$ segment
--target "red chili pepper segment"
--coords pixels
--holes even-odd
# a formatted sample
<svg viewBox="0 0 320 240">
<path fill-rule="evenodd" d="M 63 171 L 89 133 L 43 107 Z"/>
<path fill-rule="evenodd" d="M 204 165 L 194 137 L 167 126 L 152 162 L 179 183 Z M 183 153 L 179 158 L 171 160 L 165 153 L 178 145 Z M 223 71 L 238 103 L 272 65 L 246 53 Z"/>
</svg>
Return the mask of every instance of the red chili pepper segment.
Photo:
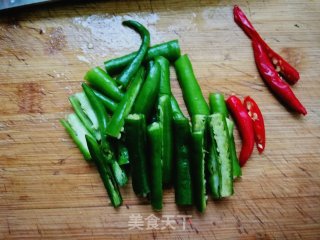
<svg viewBox="0 0 320 240">
<path fill-rule="evenodd" d="M 257 67 L 262 77 L 270 88 L 280 99 L 284 103 L 290 108 L 298 113 L 305 115 L 307 114 L 307 111 L 298 99 L 294 94 L 290 87 L 287 83 L 283 81 L 274 68 L 274 67 L 270 61 L 262 46 L 259 42 L 254 40 L 252 43 L 253 47 L 254 55 Z"/>
<path fill-rule="evenodd" d="M 235 96 L 231 96 L 226 100 L 227 106 L 235 121 L 238 127 L 242 141 L 242 146 L 239 158 L 239 162 L 241 167 L 243 167 L 251 155 L 253 151 L 254 145 L 254 131 L 252 121 L 247 112 L 240 99 Z"/>
<path fill-rule="evenodd" d="M 254 100 L 251 97 L 247 96 L 244 100 L 244 105 L 247 110 L 248 114 L 251 118 L 253 123 L 254 135 L 257 148 L 260 154 L 264 151 L 265 147 L 265 139 L 266 141 L 265 135 L 265 131 L 264 120 L 261 112 L 258 106 Z"/>
<path fill-rule="evenodd" d="M 234 19 L 235 21 L 251 40 L 255 40 L 259 42 L 263 47 L 272 63 L 275 67 L 277 72 L 281 73 L 287 82 L 291 84 L 294 84 L 299 80 L 300 76 L 298 71 L 282 58 L 282 57 L 269 47 L 267 43 L 263 40 L 259 34 L 255 29 L 241 9 L 236 5 L 235 4 L 233 12 L 234 14 Z"/>
</svg>

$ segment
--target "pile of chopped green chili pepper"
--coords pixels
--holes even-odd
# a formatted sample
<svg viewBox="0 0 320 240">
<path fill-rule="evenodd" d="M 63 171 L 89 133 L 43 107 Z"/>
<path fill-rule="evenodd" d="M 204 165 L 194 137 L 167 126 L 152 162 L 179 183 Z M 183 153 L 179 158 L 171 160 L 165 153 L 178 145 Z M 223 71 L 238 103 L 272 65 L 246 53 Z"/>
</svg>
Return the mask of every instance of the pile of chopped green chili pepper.
<svg viewBox="0 0 320 240">
<path fill-rule="evenodd" d="M 195 75 L 188 55 L 180 56 L 180 48 L 178 39 L 150 47 L 150 35 L 148 30 L 138 22 L 126 20 L 123 24 L 138 32 L 142 39 L 139 50 L 122 57 L 106 61 L 105 65 L 106 71 L 98 67 L 92 68 L 85 74 L 84 79 L 88 82 L 82 84 L 83 91 L 68 97 L 75 113 L 71 113 L 61 122 L 89 164 L 94 164 L 97 168 L 113 207 L 118 207 L 124 202 L 119 188 L 126 186 L 130 175 L 133 190 L 137 196 L 149 199 L 153 210 L 161 210 L 163 206 L 163 194 L 164 188 L 174 187 L 176 204 L 180 206 L 189 206 L 194 204 L 201 213 L 205 211 L 209 194 L 215 199 L 231 196 L 234 192 L 233 179 L 241 176 L 241 171 L 236 152 L 233 133 L 234 123 L 230 120 L 223 94 L 209 94 L 209 105 L 205 99 Z M 175 68 L 177 77 L 190 118 L 183 113 L 171 89 L 170 64 Z"/>
</svg>

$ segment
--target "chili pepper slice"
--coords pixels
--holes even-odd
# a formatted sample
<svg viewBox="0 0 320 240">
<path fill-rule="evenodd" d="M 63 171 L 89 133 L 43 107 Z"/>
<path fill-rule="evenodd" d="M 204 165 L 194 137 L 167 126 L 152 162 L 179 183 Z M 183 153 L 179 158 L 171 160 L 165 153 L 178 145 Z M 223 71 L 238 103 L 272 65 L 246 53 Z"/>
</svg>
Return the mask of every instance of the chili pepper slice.
<svg viewBox="0 0 320 240">
<path fill-rule="evenodd" d="M 162 171 L 162 141 L 161 142 L 162 137 L 162 133 L 161 124 L 154 122 L 149 126 L 147 131 L 149 151 L 150 174 L 151 181 L 150 186 L 151 193 L 150 194 L 151 204 L 154 210 L 162 210 L 162 200 L 163 196 L 162 181 L 163 174 Z"/>
<path fill-rule="evenodd" d="M 80 92 L 82 93 L 77 93 L 69 97 L 69 100 L 76 114 L 86 128 L 97 140 L 101 140 L 101 137 L 99 129 L 98 131 L 99 126 L 98 125 L 98 121 L 93 109 L 87 97 L 84 92 Z"/>
<path fill-rule="evenodd" d="M 130 21 L 124 21 L 123 24 L 124 25 L 133 29 L 139 33 L 142 39 L 142 43 L 136 55 L 132 61 L 126 67 L 120 74 L 116 79 L 117 82 L 123 86 L 126 87 L 130 81 L 134 76 L 140 67 L 143 61 L 144 60 L 148 50 L 150 42 L 150 34 L 148 30 L 141 24 L 135 21 L 134 21 L 128 20 Z"/>
<path fill-rule="evenodd" d="M 275 95 L 285 104 L 294 111 L 301 114 L 306 115 L 307 111 L 298 99 L 294 94 L 289 85 L 281 79 L 281 78 L 275 70 L 267 55 L 263 49 L 262 45 L 256 41 L 252 42 L 256 65 L 261 75 L 265 82 Z"/>
<path fill-rule="evenodd" d="M 241 167 L 243 167 L 251 155 L 254 147 L 254 131 L 252 121 L 247 112 L 240 99 L 235 96 L 231 96 L 226 100 L 227 106 L 235 121 L 238 127 L 242 141 L 242 146 L 239 158 L 239 162 Z"/>
<path fill-rule="evenodd" d="M 273 65 L 275 66 L 277 72 L 280 72 L 287 82 L 291 84 L 294 84 L 299 80 L 300 76 L 298 71 L 292 66 L 282 58 L 282 57 L 269 47 L 267 43 L 263 40 L 259 34 L 254 28 L 241 9 L 236 5 L 235 4 L 233 12 L 234 14 L 234 19 L 235 21 L 239 26 L 247 35 L 251 40 L 255 40 L 258 41 L 266 52 Z"/>
<path fill-rule="evenodd" d="M 216 145 L 217 153 L 217 158 L 218 162 L 217 167 L 219 177 L 219 196 L 223 197 L 227 197 L 232 195 L 234 191 L 233 188 L 233 169 L 232 160 L 230 157 L 229 139 L 229 135 L 225 116 L 220 113 L 215 113 L 208 116 L 208 129 L 211 142 L 216 144 L 211 145 L 211 150 Z M 215 183 L 217 172 L 211 171 L 212 175 L 208 176 L 214 178 L 214 180 L 208 182 L 214 182 L 214 186 L 211 186 L 211 188 L 216 188 Z M 212 167 L 214 168 L 214 162 Z"/>
<path fill-rule="evenodd" d="M 115 207 L 119 207 L 122 203 L 122 197 L 117 184 L 110 168 L 107 164 L 105 164 L 103 156 L 101 152 L 100 153 L 100 148 L 98 144 L 94 138 L 86 134 L 85 138 L 91 155 L 94 161 L 99 172 L 101 178 L 107 191 L 109 197 L 113 206 Z"/>
<path fill-rule="evenodd" d="M 141 88 L 143 84 L 145 71 L 143 67 L 141 67 L 139 71 L 136 74 L 126 93 L 119 104 L 117 108 L 113 114 L 111 119 L 106 129 L 106 133 L 111 136 L 118 138 L 120 137 L 120 133 L 122 130 L 125 123 L 125 119 L 129 114 Z"/>
<path fill-rule="evenodd" d="M 185 117 L 176 99 L 172 94 L 170 98 L 171 102 L 171 106 L 172 112 L 173 117 L 183 118 Z"/>
<path fill-rule="evenodd" d="M 211 113 L 219 113 L 223 115 L 226 119 L 229 135 L 229 142 L 230 158 L 232 159 L 233 171 L 233 176 L 234 178 L 239 177 L 242 175 L 241 169 L 239 163 L 236 152 L 234 139 L 233 132 L 234 125 L 232 121 L 228 118 L 229 114 L 224 98 L 223 94 L 217 93 L 210 93 L 209 96 L 209 103 L 211 111 Z"/>
<path fill-rule="evenodd" d="M 172 150 L 173 152 L 172 146 L 173 148 L 172 140 L 173 136 L 172 135 L 172 111 L 171 107 L 170 96 L 165 94 L 160 97 L 158 101 L 158 119 L 161 126 L 162 135 L 161 133 L 162 151 L 161 150 L 162 156 L 162 164 L 163 172 L 162 170 L 163 175 L 162 178 L 164 187 L 165 186 L 170 186 L 172 182 Z"/>
<path fill-rule="evenodd" d="M 191 147 L 192 145 L 192 177 L 194 198 L 195 204 L 199 212 L 204 212 L 206 207 L 206 202 L 207 198 L 206 196 L 205 163 L 206 153 L 205 148 L 206 150 L 206 145 L 207 127 L 206 129 L 207 115 L 193 115 L 192 120 Z"/>
<path fill-rule="evenodd" d="M 175 197 L 175 201 L 177 205 L 183 206 L 187 205 L 191 205 L 193 201 L 192 196 L 192 185 L 190 159 L 191 155 L 190 148 L 190 144 L 191 136 L 189 120 L 185 116 L 175 116 L 173 118 L 174 146 L 174 166 L 174 179 Z"/>
<path fill-rule="evenodd" d="M 95 115 L 96 115 L 98 122 L 99 129 L 101 137 L 101 144 L 100 144 L 102 151 L 104 154 L 107 160 L 112 160 L 113 156 L 112 149 L 111 151 L 110 145 L 107 139 L 106 131 L 108 123 L 108 118 L 109 118 L 105 109 L 103 105 L 96 96 L 92 89 L 86 84 L 84 83 L 83 82 L 82 87 L 91 105 Z"/>
<path fill-rule="evenodd" d="M 126 143 L 128 148 L 131 165 L 130 163 L 131 169 L 132 183 L 133 189 L 136 194 L 140 196 L 147 196 L 150 192 L 149 183 L 148 178 L 149 178 L 147 169 L 146 144 L 146 120 L 144 114 L 130 114 L 126 119 L 125 129 L 126 135 Z"/>
<path fill-rule="evenodd" d="M 92 86 L 101 92 L 105 95 L 116 101 L 120 101 L 124 95 L 124 94 L 118 87 L 114 79 L 111 77 L 104 71 L 99 67 L 95 67 L 88 71 L 85 76 L 84 79 L 88 81 Z"/>
<path fill-rule="evenodd" d="M 67 120 L 61 119 L 60 122 L 64 127 L 71 137 L 83 155 L 86 161 L 90 161 L 92 160 L 88 147 L 86 143 L 85 135 L 91 135 L 87 129 L 85 127 L 79 118 L 75 113 L 67 115 Z"/>
<path fill-rule="evenodd" d="M 155 63 L 150 70 L 146 79 L 137 97 L 133 106 L 132 111 L 134 113 L 144 114 L 146 117 L 148 120 L 152 111 L 158 96 L 159 91 L 160 79 L 160 65 L 157 63 Z"/>
<path fill-rule="evenodd" d="M 165 94 L 171 95 L 170 76 L 170 72 L 169 65 L 170 65 L 169 61 L 165 58 L 161 56 L 159 56 L 155 58 L 155 62 L 159 63 L 159 64 L 161 68 L 160 84 L 159 93 L 160 95 Z"/>
<path fill-rule="evenodd" d="M 260 154 L 264 151 L 265 147 L 265 131 L 264 120 L 261 112 L 257 104 L 251 97 L 247 96 L 244 100 L 244 105 L 247 110 L 248 114 L 251 118 L 253 122 L 256 146 Z"/>
<path fill-rule="evenodd" d="M 169 60 L 170 61 L 175 61 L 180 55 L 180 46 L 178 40 L 174 40 L 156 45 L 155 45 L 149 48 L 144 60 L 144 62 L 148 62 L 153 59 L 157 56 L 162 56 Z M 133 53 L 117 58 L 106 61 L 104 63 L 106 71 L 111 75 L 117 74 L 121 72 L 125 67 L 131 63 L 137 54 L 137 52 L 133 52 Z"/>
<path fill-rule="evenodd" d="M 189 114 L 191 117 L 197 114 L 209 115 L 209 108 L 204 98 L 200 87 L 195 77 L 190 60 L 188 55 L 182 55 L 175 63 L 175 69 L 177 74 L 178 80 L 182 90 L 184 100 L 186 104 Z"/>
<path fill-rule="evenodd" d="M 108 97 L 107 97 L 103 94 L 96 90 L 92 89 L 95 94 L 98 98 L 108 111 L 112 113 L 116 110 L 117 106 L 117 103 Z"/>
</svg>

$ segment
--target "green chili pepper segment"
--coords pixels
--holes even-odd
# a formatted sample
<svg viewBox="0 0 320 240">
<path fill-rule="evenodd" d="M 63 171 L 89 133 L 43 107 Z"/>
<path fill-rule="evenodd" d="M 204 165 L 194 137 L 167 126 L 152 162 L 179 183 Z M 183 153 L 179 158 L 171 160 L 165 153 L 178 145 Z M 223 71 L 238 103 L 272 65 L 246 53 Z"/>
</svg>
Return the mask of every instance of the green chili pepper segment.
<svg viewBox="0 0 320 240">
<path fill-rule="evenodd" d="M 144 61 L 146 62 L 152 60 L 156 57 L 158 56 L 162 56 L 169 60 L 170 61 L 175 61 L 180 55 L 180 46 L 178 40 L 175 40 L 171 41 L 155 45 L 149 48 Z M 137 52 L 133 52 L 133 53 L 114 59 L 106 61 L 104 63 L 105 68 L 107 72 L 111 75 L 113 75 L 121 72 L 127 65 L 131 63 L 137 54 Z"/>
<path fill-rule="evenodd" d="M 192 167 L 193 187 L 194 201 L 198 211 L 203 212 L 205 211 L 207 198 L 206 193 L 205 165 L 206 151 L 206 127 L 207 115 L 194 115 L 192 118 L 192 131 L 191 135 L 192 157 Z"/>
<path fill-rule="evenodd" d="M 162 210 L 162 200 L 163 196 L 162 181 L 163 174 L 162 173 L 162 140 L 161 142 L 162 136 L 162 131 L 161 126 L 158 122 L 154 122 L 149 126 L 147 131 L 148 139 L 149 156 L 150 170 L 150 186 L 151 194 L 150 198 L 153 209 L 158 210 Z"/>
<path fill-rule="evenodd" d="M 219 93 L 210 93 L 209 96 L 209 103 L 211 111 L 211 113 L 221 113 L 225 118 L 229 117 L 229 112 L 228 112 L 224 97 L 224 95 Z"/>
<path fill-rule="evenodd" d="M 146 142 L 146 120 L 144 114 L 130 114 L 126 119 L 125 127 L 126 137 L 126 142 L 128 149 L 129 153 L 131 170 L 132 182 L 133 189 L 136 194 L 140 196 L 147 196 L 150 192 L 150 190 L 148 178 L 149 178 L 147 168 L 147 164 L 146 149 L 147 151 Z"/>
<path fill-rule="evenodd" d="M 163 185 L 166 186 L 170 186 L 172 182 L 172 165 L 173 167 L 172 160 L 173 149 L 172 138 L 172 119 L 171 100 L 169 95 L 163 95 L 159 98 L 158 105 L 158 117 L 161 127 L 162 131 L 161 138 L 162 136 L 161 142 L 162 140 L 162 149 L 161 153 L 162 157 L 163 177 L 162 175 Z"/>
<path fill-rule="evenodd" d="M 134 105 L 133 106 L 132 111 L 133 113 L 144 114 L 146 117 L 146 119 L 149 119 L 151 113 L 157 99 L 159 91 L 160 79 L 160 65 L 157 63 L 155 63 L 150 70 L 144 83 L 137 97 Z"/>
<path fill-rule="evenodd" d="M 233 175 L 234 178 L 241 177 L 242 173 L 237 155 L 235 147 L 235 145 L 233 133 L 234 123 L 228 118 L 229 114 L 224 98 L 223 94 L 217 93 L 210 93 L 209 96 L 209 101 L 211 112 L 212 113 L 219 113 L 223 115 L 226 119 L 227 127 L 228 127 L 229 139 L 229 144 L 230 158 L 232 159 Z"/>
<path fill-rule="evenodd" d="M 181 206 L 192 205 L 193 201 L 192 182 L 191 170 L 190 155 L 190 144 L 191 136 L 189 120 L 186 117 L 177 116 L 173 117 L 174 141 L 174 167 L 174 180 L 175 196 L 175 200 L 176 204 Z"/>
<path fill-rule="evenodd" d="M 86 143 L 85 135 L 90 135 L 91 137 L 91 134 L 85 127 L 81 121 L 75 113 L 74 113 L 67 115 L 67 120 L 61 119 L 60 122 L 69 134 L 83 155 L 86 161 L 90 161 L 92 160 L 88 147 Z"/>
<path fill-rule="evenodd" d="M 102 138 L 98 129 L 98 121 L 93 109 L 88 99 L 85 94 L 82 91 L 81 93 L 77 93 L 69 97 L 69 100 L 76 114 L 86 128 L 98 141 Z"/>
<path fill-rule="evenodd" d="M 193 70 L 192 65 L 188 56 L 189 55 L 182 55 L 175 63 L 175 67 L 179 83 L 182 90 L 184 100 L 186 104 L 189 114 L 191 117 L 198 114 L 206 115 L 210 114 L 208 105 L 205 100 L 202 93 L 200 86 L 195 77 Z"/>
<path fill-rule="evenodd" d="M 148 30 L 141 24 L 135 21 L 128 20 L 130 21 L 125 21 L 124 20 L 123 25 L 127 26 L 137 31 L 140 35 L 142 39 L 142 43 L 135 57 L 130 64 L 128 64 L 121 74 L 117 77 L 116 81 L 123 86 L 126 87 L 130 81 L 134 76 L 138 70 L 146 56 L 149 47 L 150 41 L 150 34 Z"/>
<path fill-rule="evenodd" d="M 171 101 L 171 105 L 172 113 L 173 117 L 183 118 L 185 117 L 176 99 L 172 94 L 170 99 Z"/>
<path fill-rule="evenodd" d="M 220 197 L 226 197 L 233 195 L 233 176 L 232 161 L 230 157 L 229 140 L 228 127 L 227 129 L 226 118 L 220 113 L 214 113 L 208 117 L 209 128 L 209 132 L 212 140 L 216 142 L 218 156 L 218 160 L 220 167 Z"/>
<path fill-rule="evenodd" d="M 120 166 L 118 162 L 118 161 L 115 160 L 111 162 L 111 165 L 112 171 L 116 180 L 116 181 L 120 187 L 125 186 L 127 184 L 128 180 L 127 176 L 125 172 Z"/>
<path fill-rule="evenodd" d="M 125 123 L 125 119 L 129 114 L 131 111 L 132 107 L 144 81 L 144 72 L 145 72 L 144 68 L 140 68 L 140 69 L 136 74 L 126 93 L 119 104 L 112 117 L 106 129 L 106 133 L 111 136 L 118 138 L 120 137 L 120 133 L 123 128 Z"/>
<path fill-rule="evenodd" d="M 104 163 L 103 157 L 98 144 L 95 139 L 91 137 L 88 135 L 86 135 L 86 139 L 89 150 L 92 157 L 96 165 L 105 187 L 107 191 L 112 204 L 115 207 L 119 207 L 122 203 L 122 197 L 117 184 L 112 173 L 109 166 Z"/>
<path fill-rule="evenodd" d="M 114 79 L 111 77 L 104 71 L 99 67 L 94 67 L 96 68 L 93 68 L 87 72 L 84 78 L 96 89 L 105 95 L 116 101 L 120 101 L 122 98 L 124 94 L 118 87 Z"/>
<path fill-rule="evenodd" d="M 98 98 L 107 110 L 111 112 L 112 113 L 116 110 L 117 106 L 117 103 L 108 97 L 107 97 L 103 94 L 98 91 L 93 89 L 93 91 Z"/>
<path fill-rule="evenodd" d="M 234 138 L 233 132 L 234 128 L 234 123 L 228 118 L 226 118 L 227 128 L 228 126 L 229 138 L 230 157 L 232 160 L 233 174 L 233 178 L 241 177 L 242 176 L 242 172 L 237 155 L 236 150 Z"/>
<path fill-rule="evenodd" d="M 170 76 L 170 70 L 169 68 L 170 64 L 168 60 L 162 56 L 159 56 L 155 58 L 155 62 L 159 63 L 160 67 L 161 67 L 160 86 L 159 93 L 160 95 L 164 94 L 171 95 L 172 93 L 171 94 Z"/>
</svg>

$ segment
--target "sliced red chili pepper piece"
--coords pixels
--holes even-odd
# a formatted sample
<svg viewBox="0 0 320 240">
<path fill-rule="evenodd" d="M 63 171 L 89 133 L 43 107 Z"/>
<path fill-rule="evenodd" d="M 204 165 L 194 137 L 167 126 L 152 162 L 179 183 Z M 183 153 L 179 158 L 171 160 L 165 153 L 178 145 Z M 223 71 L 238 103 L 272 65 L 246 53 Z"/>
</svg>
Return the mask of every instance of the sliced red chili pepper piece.
<svg viewBox="0 0 320 240">
<path fill-rule="evenodd" d="M 254 132 L 256 145 L 259 152 L 260 153 L 264 152 L 265 146 L 265 131 L 264 120 L 261 112 L 257 104 L 251 97 L 247 96 L 244 100 L 244 105 L 247 110 L 248 114 L 251 118 L 253 123 Z"/>
<path fill-rule="evenodd" d="M 230 96 L 227 100 L 226 102 L 227 106 L 235 121 L 238 127 L 242 141 L 242 146 L 239 158 L 239 162 L 241 167 L 243 167 L 251 155 L 253 151 L 254 145 L 254 131 L 252 121 L 241 101 L 238 97 L 234 96 Z"/>
<path fill-rule="evenodd" d="M 305 115 L 307 114 L 307 111 L 298 99 L 294 94 L 290 87 L 287 83 L 283 81 L 274 68 L 274 67 L 267 56 L 262 46 L 259 42 L 254 40 L 252 43 L 253 44 L 253 48 L 255 60 L 258 69 L 262 77 L 275 95 L 279 97 L 280 100 L 290 108 L 298 113 Z"/>
<path fill-rule="evenodd" d="M 243 12 L 236 4 L 233 11 L 234 15 L 234 19 L 235 21 L 239 26 L 247 35 L 251 40 L 252 40 L 256 39 L 263 47 L 267 54 L 269 58 L 275 67 L 277 72 L 280 72 L 287 82 L 291 84 L 294 84 L 299 80 L 300 76 L 298 71 L 292 66 L 287 62 L 278 54 L 268 46 L 268 44 L 264 41 Z"/>
</svg>

